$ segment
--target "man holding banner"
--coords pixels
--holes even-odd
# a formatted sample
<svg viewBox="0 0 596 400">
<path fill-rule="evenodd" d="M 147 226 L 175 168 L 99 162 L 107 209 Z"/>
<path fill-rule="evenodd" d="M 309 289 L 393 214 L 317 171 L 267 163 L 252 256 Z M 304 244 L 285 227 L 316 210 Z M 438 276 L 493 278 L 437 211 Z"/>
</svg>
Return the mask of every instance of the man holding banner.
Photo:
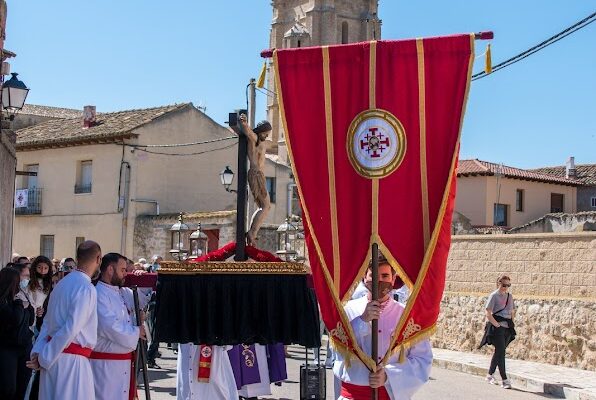
<svg viewBox="0 0 596 400">
<path fill-rule="evenodd" d="M 375 41 L 345 45 L 275 50 L 273 54 L 277 92 L 288 152 L 301 199 L 306 239 L 318 302 L 337 355 L 342 359 L 333 371 L 347 384 L 367 386 L 368 395 L 343 398 L 369 399 L 373 392 L 368 387 L 384 387 L 390 398 L 407 399 L 427 378 L 431 356 L 427 340 L 435 330 L 444 287 L 456 187 L 456 171 L 461 131 L 474 59 L 474 33 L 443 37 L 389 41 Z M 383 295 L 348 302 L 353 291 L 379 250 L 387 259 L 379 272 L 374 264 L 373 273 L 388 276 L 395 272 L 411 292 L 405 309 Z M 369 333 L 368 322 L 378 317 L 379 328 Z M 371 344 L 378 337 L 378 347 Z"/>
<path fill-rule="evenodd" d="M 334 375 L 341 380 L 341 393 L 339 400 L 351 400 L 370 399 L 371 393 L 371 388 L 378 388 L 379 400 L 409 400 L 414 393 L 428 380 L 432 363 L 432 352 L 429 340 L 425 339 L 406 350 L 404 355 L 393 353 L 386 365 L 372 372 L 359 360 L 352 360 L 347 364 L 342 354 L 338 355 L 333 367 Z M 391 293 L 397 275 L 385 258 L 380 258 L 379 263 L 379 301 L 371 300 L 372 282 L 372 273 L 370 264 L 363 282 L 368 290 L 368 295 L 349 301 L 346 305 L 345 310 L 356 336 L 358 343 L 367 354 L 371 356 L 371 321 L 377 318 L 379 337 L 379 354 L 385 354 L 391 342 L 391 336 L 404 310 L 404 306 L 393 299 Z"/>
</svg>

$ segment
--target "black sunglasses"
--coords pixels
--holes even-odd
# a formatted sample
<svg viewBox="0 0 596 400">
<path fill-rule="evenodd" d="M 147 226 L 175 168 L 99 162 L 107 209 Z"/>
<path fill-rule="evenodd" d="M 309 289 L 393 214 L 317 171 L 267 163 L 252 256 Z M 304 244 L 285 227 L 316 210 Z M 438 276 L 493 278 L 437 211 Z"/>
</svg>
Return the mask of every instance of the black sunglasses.
<svg viewBox="0 0 596 400">
<path fill-rule="evenodd" d="M 501 286 L 507 288 L 507 287 L 511 287 L 511 286 L 510 282 L 509 284 L 506 284 L 502 283 Z"/>
</svg>

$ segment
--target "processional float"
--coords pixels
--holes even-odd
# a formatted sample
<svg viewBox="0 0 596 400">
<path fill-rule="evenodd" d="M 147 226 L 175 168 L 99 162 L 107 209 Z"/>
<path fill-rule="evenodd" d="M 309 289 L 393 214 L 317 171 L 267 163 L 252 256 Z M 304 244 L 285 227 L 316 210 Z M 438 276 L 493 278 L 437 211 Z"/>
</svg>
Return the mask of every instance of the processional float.
<svg viewBox="0 0 596 400">
<path fill-rule="evenodd" d="M 299 191 L 310 261 L 318 303 L 334 349 L 348 359 L 360 360 L 372 371 L 385 365 L 393 353 L 404 359 L 407 348 L 431 335 L 435 328 L 444 287 L 456 185 L 456 172 L 461 130 L 473 66 L 475 39 L 492 39 L 492 32 L 441 37 L 391 41 L 374 41 L 344 45 L 263 51 L 262 57 L 273 57 L 277 93 L 291 164 Z M 236 259 L 232 262 L 211 262 L 207 259 L 191 263 L 164 263 L 159 273 L 157 334 L 160 341 L 217 344 L 258 343 L 296 343 L 311 347 L 319 346 L 316 306 L 306 287 L 305 272 L 298 263 L 246 262 L 244 252 L 246 173 L 246 136 L 240 131 Z M 366 271 L 369 261 L 373 259 L 373 299 L 378 299 L 378 254 L 380 250 L 412 293 L 385 354 L 378 354 L 377 331 L 373 321 L 372 354 L 368 355 L 359 347 L 343 306 Z"/>
</svg>

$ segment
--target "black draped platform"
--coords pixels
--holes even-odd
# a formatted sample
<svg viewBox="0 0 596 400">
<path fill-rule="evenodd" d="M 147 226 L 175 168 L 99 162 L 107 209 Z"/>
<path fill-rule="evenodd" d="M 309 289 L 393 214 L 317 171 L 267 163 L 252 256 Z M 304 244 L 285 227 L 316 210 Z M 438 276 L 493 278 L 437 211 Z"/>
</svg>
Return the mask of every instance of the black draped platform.
<svg viewBox="0 0 596 400">
<path fill-rule="evenodd" d="M 307 287 L 306 273 L 302 272 L 303 268 L 289 263 L 205 263 L 189 266 L 179 262 L 178 267 L 164 266 L 159 270 L 156 311 L 156 334 L 158 342 L 181 343 L 192 342 L 196 344 L 225 345 L 258 343 L 263 344 L 297 344 L 311 348 L 320 346 L 318 306 L 312 290 Z"/>
</svg>

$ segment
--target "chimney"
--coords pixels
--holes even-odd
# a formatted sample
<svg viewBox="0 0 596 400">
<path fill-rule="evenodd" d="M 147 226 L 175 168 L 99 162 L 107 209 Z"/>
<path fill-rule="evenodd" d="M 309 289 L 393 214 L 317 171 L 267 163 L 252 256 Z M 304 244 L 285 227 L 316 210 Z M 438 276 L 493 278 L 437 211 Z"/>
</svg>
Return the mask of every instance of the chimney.
<svg viewBox="0 0 596 400">
<path fill-rule="evenodd" d="M 574 179 L 577 178 L 577 173 L 574 160 L 574 157 L 569 157 L 569 158 L 566 164 L 566 178 L 570 179 Z"/>
<path fill-rule="evenodd" d="M 89 128 L 95 125 L 96 121 L 96 108 L 97 107 L 88 105 L 89 106 L 84 106 L 83 115 L 83 127 L 84 129 Z"/>
</svg>

